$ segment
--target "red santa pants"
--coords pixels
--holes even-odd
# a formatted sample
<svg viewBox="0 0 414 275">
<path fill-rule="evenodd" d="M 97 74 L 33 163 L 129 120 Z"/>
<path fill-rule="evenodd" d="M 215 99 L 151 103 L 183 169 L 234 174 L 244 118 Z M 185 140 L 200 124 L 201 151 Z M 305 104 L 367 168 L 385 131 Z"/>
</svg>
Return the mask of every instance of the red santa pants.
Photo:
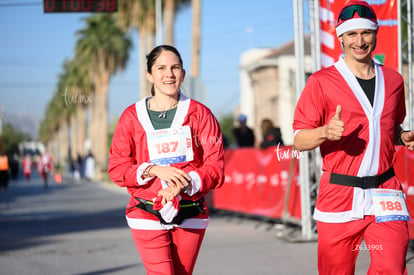
<svg viewBox="0 0 414 275">
<path fill-rule="evenodd" d="M 360 250 L 369 250 L 371 258 L 371 263 L 368 272 L 369 275 L 374 274 L 379 274 L 396 275 L 407 274 L 406 263 L 405 259 L 408 247 L 408 230 L 407 223 L 402 221 L 394 221 L 390 222 L 376 223 L 374 216 L 365 216 L 364 219 L 343 223 L 331 223 L 317 222 L 318 236 L 318 267 L 320 275 L 330 274 L 341 275 L 345 275 L 354 274 L 357 257 Z M 362 237 L 366 243 L 361 245 Z"/>
<path fill-rule="evenodd" d="M 153 275 L 157 274 L 162 275 L 188 275 L 192 274 L 201 245 L 206 229 L 190 229 L 176 228 L 176 227 L 170 230 L 141 230 L 131 229 L 133 239 L 147 272 L 147 275 Z"/>
</svg>

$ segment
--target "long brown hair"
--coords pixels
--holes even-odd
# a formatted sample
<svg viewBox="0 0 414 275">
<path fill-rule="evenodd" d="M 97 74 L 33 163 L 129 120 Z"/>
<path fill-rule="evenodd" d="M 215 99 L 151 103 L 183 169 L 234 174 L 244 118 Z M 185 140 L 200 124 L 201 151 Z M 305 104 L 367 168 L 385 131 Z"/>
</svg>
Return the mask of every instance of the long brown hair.
<svg viewBox="0 0 414 275">
<path fill-rule="evenodd" d="M 268 132 L 274 128 L 273 122 L 269 119 L 263 119 L 261 123 L 261 129 L 263 138 Z"/>
</svg>

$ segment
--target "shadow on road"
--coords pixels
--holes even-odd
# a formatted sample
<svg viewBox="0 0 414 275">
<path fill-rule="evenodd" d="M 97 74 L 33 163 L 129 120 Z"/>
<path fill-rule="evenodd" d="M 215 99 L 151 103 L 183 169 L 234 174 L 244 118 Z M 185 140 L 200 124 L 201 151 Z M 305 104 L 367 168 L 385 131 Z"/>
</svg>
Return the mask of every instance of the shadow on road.
<svg viewBox="0 0 414 275">
<path fill-rule="evenodd" d="M 79 184 L 68 182 L 62 184 L 50 183 L 49 188 L 45 189 L 39 176 L 32 179 L 29 183 L 24 180 L 10 182 L 8 191 L 0 191 L 0 255 L 17 250 L 40 245 L 53 241 L 49 236 L 78 232 L 118 228 L 127 228 L 124 213 L 125 206 L 128 202 L 125 196 L 96 186 L 101 183 L 90 182 Z"/>
<path fill-rule="evenodd" d="M 110 274 L 116 274 L 116 272 L 120 272 L 120 271 L 129 269 L 133 267 L 143 266 L 141 265 L 143 264 L 135 264 L 131 265 L 127 265 L 114 268 L 105 269 L 91 272 L 75 274 L 73 275 L 93 275 Z"/>
</svg>

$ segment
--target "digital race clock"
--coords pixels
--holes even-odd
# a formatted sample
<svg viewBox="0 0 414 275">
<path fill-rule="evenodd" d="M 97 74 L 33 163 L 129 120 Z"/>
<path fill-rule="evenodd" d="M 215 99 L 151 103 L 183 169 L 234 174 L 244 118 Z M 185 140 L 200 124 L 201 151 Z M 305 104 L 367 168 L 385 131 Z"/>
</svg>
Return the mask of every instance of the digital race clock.
<svg viewBox="0 0 414 275">
<path fill-rule="evenodd" d="M 117 0 L 43 0 L 44 8 L 44 13 L 67 12 L 117 12 Z"/>
</svg>

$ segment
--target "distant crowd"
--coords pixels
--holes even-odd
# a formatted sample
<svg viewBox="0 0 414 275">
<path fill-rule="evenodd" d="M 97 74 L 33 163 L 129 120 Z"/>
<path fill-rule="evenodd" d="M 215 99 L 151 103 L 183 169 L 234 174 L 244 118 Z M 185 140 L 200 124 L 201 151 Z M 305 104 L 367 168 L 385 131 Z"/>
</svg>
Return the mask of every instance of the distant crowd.
<svg viewBox="0 0 414 275">
<path fill-rule="evenodd" d="M 251 147 L 262 148 L 262 149 L 278 145 L 283 146 L 284 144 L 282 137 L 281 131 L 279 127 L 275 127 L 272 120 L 266 118 L 262 120 L 261 125 L 261 139 L 256 139 L 254 132 L 247 124 L 247 116 L 243 114 L 239 114 L 238 121 L 239 125 L 233 129 L 233 134 L 235 141 L 234 147 Z M 228 144 L 223 144 L 227 147 L 228 147 Z"/>
</svg>

